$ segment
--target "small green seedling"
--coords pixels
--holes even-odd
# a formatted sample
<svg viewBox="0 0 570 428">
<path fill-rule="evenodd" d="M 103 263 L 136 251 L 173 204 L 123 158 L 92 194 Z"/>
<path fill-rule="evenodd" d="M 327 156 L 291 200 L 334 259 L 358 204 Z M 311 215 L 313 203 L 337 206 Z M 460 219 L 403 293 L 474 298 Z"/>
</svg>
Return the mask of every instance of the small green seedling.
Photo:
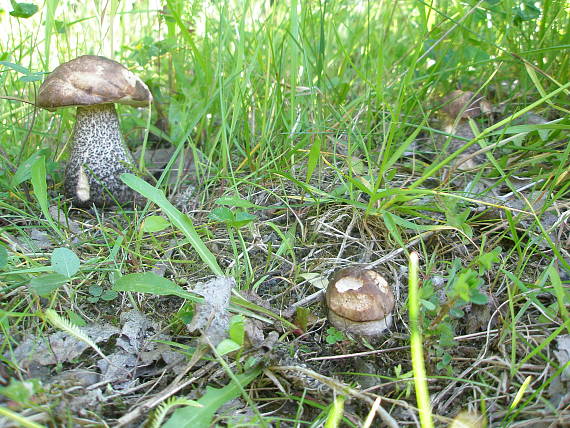
<svg viewBox="0 0 570 428">
<path fill-rule="evenodd" d="M 325 339 L 328 344 L 335 344 L 342 341 L 346 340 L 344 333 L 340 331 L 333 327 L 329 327 L 327 330 L 327 335 Z"/>
<path fill-rule="evenodd" d="M 488 304 L 488 296 L 481 291 L 484 284 L 484 274 L 500 261 L 501 248 L 497 247 L 490 251 L 483 252 L 468 266 L 464 267 L 460 259 L 454 260 L 448 270 L 447 283 L 445 290 L 445 299 L 442 303 L 432 280 L 427 280 L 419 291 L 419 299 L 424 328 L 429 342 L 436 342 L 435 353 L 439 358 L 436 368 L 451 373 L 452 356 L 448 351 L 454 344 L 455 330 L 460 319 L 465 315 L 464 308 L 470 304 L 483 305 Z"/>
<path fill-rule="evenodd" d="M 217 352 L 221 355 L 224 355 L 238 350 L 242 347 L 244 343 L 245 331 L 245 318 L 241 315 L 235 315 L 231 317 L 230 322 L 229 330 L 228 332 L 229 338 L 225 339 L 220 342 L 216 348 Z"/>
<path fill-rule="evenodd" d="M 92 303 L 97 303 L 99 300 L 108 301 L 115 299 L 118 295 L 117 291 L 111 290 L 104 290 L 101 286 L 97 285 L 91 285 L 88 289 L 90 296 L 86 299 Z"/>
<path fill-rule="evenodd" d="M 248 212 L 241 210 L 235 212 L 230 209 L 226 207 L 220 207 L 213 209 L 209 216 L 210 219 L 216 221 L 224 223 L 228 227 L 232 227 L 238 229 L 245 226 L 250 223 L 256 220 L 258 218 L 256 216 L 248 213 Z"/>
</svg>

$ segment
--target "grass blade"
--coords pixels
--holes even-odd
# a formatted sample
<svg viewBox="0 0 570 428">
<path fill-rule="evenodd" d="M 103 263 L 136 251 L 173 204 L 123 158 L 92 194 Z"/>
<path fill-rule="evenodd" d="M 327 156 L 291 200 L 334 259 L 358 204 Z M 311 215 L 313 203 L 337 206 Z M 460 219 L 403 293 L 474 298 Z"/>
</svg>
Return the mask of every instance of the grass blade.
<svg viewBox="0 0 570 428">
<path fill-rule="evenodd" d="M 225 403 L 240 396 L 242 388 L 246 386 L 254 380 L 261 372 L 261 368 L 257 368 L 249 372 L 234 376 L 238 382 L 232 381 L 227 385 L 222 388 L 217 388 L 207 387 L 207 392 L 196 402 L 202 407 L 186 407 L 175 410 L 171 417 L 163 426 L 163 428 L 206 428 L 210 426 L 213 417 L 216 411 Z"/>
<path fill-rule="evenodd" d="M 45 160 L 44 156 L 40 156 L 31 166 L 31 181 L 34 195 L 44 216 L 50 225 L 60 238 L 64 237 L 53 220 L 49 210 L 48 195 L 47 191 L 46 174 Z"/>
<path fill-rule="evenodd" d="M 134 273 L 123 276 L 118 279 L 113 286 L 114 291 L 146 293 L 165 296 L 166 295 L 172 295 L 197 302 L 202 302 L 203 299 L 195 295 L 184 290 L 174 282 L 150 272 L 146 272 L 144 273 Z"/>
<path fill-rule="evenodd" d="M 26 428 L 43 428 L 46 426 L 41 425 L 29 420 L 23 416 L 4 407 L 0 407 L 0 416 L 10 419 L 15 422 L 18 426 Z"/>
<path fill-rule="evenodd" d="M 223 272 L 218 263 L 215 257 L 205 245 L 196 231 L 190 218 L 177 209 L 166 197 L 163 191 L 154 187 L 140 178 L 132 174 L 127 173 L 120 176 L 123 182 L 136 191 L 160 207 L 169 218 L 172 223 L 185 235 L 202 260 L 205 262 L 215 275 L 222 276 Z"/>
</svg>

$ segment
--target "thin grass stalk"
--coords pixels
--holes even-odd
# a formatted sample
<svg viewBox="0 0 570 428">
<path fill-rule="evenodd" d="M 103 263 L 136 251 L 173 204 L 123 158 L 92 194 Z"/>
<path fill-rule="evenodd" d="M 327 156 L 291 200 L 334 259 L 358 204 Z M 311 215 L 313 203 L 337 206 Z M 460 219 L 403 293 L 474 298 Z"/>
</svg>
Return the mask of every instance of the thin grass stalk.
<svg viewBox="0 0 570 428">
<path fill-rule="evenodd" d="M 433 428 L 433 422 L 424 361 L 424 353 L 422 341 L 422 336 L 418 321 L 419 317 L 419 289 L 418 282 L 419 258 L 417 252 L 411 252 L 409 260 L 409 294 L 408 298 L 410 325 L 411 332 L 410 339 L 412 363 L 417 404 L 422 428 Z"/>
</svg>

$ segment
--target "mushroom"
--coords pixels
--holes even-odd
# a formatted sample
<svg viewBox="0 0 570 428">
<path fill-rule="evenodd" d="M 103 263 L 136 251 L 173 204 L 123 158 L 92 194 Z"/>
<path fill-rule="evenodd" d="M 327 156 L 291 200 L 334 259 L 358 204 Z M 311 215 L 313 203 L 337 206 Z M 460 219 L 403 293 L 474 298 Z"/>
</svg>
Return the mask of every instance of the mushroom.
<svg viewBox="0 0 570 428">
<path fill-rule="evenodd" d="M 73 129 L 71 154 L 65 170 L 64 193 L 78 206 L 89 206 L 93 204 L 100 206 L 111 205 L 115 203 L 123 204 L 133 200 L 133 191 L 120 180 L 120 174 L 134 170 L 134 162 L 132 156 L 123 140 L 114 103 L 118 103 L 138 107 L 148 106 L 152 100 L 152 95 L 143 81 L 119 63 L 101 56 L 85 55 L 60 65 L 52 71 L 40 87 L 37 99 L 37 106 L 52 111 L 59 108 L 77 106 L 76 121 Z"/>
<path fill-rule="evenodd" d="M 442 99 L 443 124 L 442 130 L 452 137 L 447 147 L 449 152 L 455 152 L 464 146 L 466 142 L 476 137 L 468 120 L 484 115 L 490 115 L 492 112 L 492 105 L 482 96 L 470 91 L 454 90 Z M 485 154 L 474 155 L 481 147 L 477 144 L 473 144 L 454 160 L 453 164 L 456 168 L 463 169 L 472 169 L 485 162 L 486 158 Z M 445 139 L 441 139 L 441 145 L 445 147 Z"/>
<path fill-rule="evenodd" d="M 340 330 L 361 335 L 378 335 L 387 329 L 392 323 L 392 311 L 394 307 L 394 295 L 392 289 L 381 275 L 373 270 L 352 267 L 338 270 L 330 279 L 326 292 L 326 302 L 328 309 L 328 319 L 334 327 Z"/>
<path fill-rule="evenodd" d="M 443 100 L 443 105 L 442 110 L 450 119 L 454 120 L 458 117 L 461 119 L 475 118 L 483 114 L 490 114 L 492 111 L 492 106 L 485 98 L 470 91 L 455 90 L 448 94 Z"/>
</svg>

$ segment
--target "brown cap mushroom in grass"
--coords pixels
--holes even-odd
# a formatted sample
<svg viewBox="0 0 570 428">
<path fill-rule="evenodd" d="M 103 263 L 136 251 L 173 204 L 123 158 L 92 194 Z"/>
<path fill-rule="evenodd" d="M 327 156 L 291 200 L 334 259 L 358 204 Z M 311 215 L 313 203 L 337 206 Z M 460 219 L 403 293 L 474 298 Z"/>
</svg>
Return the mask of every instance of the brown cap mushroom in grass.
<svg viewBox="0 0 570 428">
<path fill-rule="evenodd" d="M 441 126 L 443 132 L 448 135 L 451 139 L 440 137 L 441 146 L 448 152 L 455 152 L 464 146 L 466 142 L 471 140 L 476 137 L 468 120 L 484 115 L 488 115 L 492 113 L 492 106 L 483 96 L 470 91 L 454 90 L 441 100 L 443 119 Z M 486 161 L 486 157 L 483 153 L 474 155 L 481 147 L 477 144 L 473 144 L 461 153 L 456 159 L 452 161 L 453 168 L 457 168 L 461 170 L 476 168 Z"/>
<path fill-rule="evenodd" d="M 77 106 L 76 122 L 73 129 L 71 154 L 65 172 L 65 193 L 77 206 L 88 206 L 92 204 L 102 206 L 117 203 L 122 204 L 133 200 L 133 192 L 118 178 L 122 173 L 131 172 L 135 168 L 132 156 L 125 144 L 120 129 L 114 103 L 118 103 L 138 107 L 148 106 L 152 101 L 152 95 L 143 81 L 119 63 L 101 56 L 85 55 L 60 65 L 52 71 L 40 87 L 37 102 L 38 106 L 52 111 L 58 108 Z"/>
<path fill-rule="evenodd" d="M 483 114 L 489 114 L 492 110 L 491 104 L 482 96 L 470 91 L 455 90 L 448 94 L 443 100 L 443 104 L 442 111 L 454 120 L 459 116 L 463 119 L 475 118 Z"/>
<path fill-rule="evenodd" d="M 377 335 L 383 333 L 392 323 L 392 311 L 394 307 L 394 295 L 392 289 L 381 275 L 372 270 L 359 268 L 346 268 L 336 272 L 331 278 L 326 291 L 326 300 L 328 311 L 328 319 L 334 327 L 340 330 L 362 335 Z"/>
</svg>

